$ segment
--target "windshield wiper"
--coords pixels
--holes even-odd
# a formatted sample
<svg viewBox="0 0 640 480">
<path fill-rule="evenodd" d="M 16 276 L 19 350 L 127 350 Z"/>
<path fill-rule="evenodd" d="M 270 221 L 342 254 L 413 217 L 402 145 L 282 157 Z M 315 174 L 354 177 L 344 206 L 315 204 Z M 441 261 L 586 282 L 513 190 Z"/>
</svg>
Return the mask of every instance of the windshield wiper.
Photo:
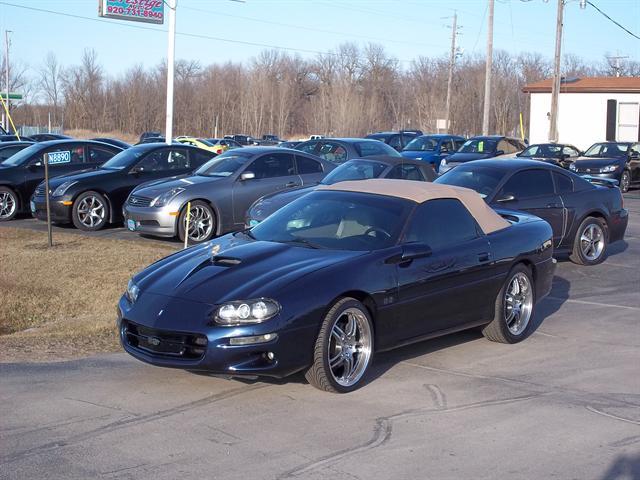
<svg viewBox="0 0 640 480">
<path fill-rule="evenodd" d="M 279 243 L 292 244 L 296 244 L 306 246 L 313 249 L 319 249 L 323 248 L 323 247 L 312 242 L 307 239 L 299 237 L 295 237 L 289 240 L 282 240 L 277 242 Z"/>
</svg>

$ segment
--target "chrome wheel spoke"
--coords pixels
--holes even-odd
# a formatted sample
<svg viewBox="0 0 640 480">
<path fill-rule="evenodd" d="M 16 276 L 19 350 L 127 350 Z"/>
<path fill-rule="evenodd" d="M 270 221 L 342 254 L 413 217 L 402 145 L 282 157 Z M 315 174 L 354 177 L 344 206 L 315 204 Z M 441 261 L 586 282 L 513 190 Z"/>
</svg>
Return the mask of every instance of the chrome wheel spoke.
<svg viewBox="0 0 640 480">
<path fill-rule="evenodd" d="M 507 327 L 510 332 L 515 335 L 519 335 L 523 333 L 527 326 L 531 316 L 533 305 L 533 294 L 528 277 L 523 272 L 519 272 L 514 275 L 509 284 L 504 296 L 504 320 Z"/>
<path fill-rule="evenodd" d="M 366 315 L 359 308 L 349 308 L 337 317 L 332 327 L 328 343 L 327 358 L 332 376 L 337 383 L 343 386 L 351 386 L 359 381 L 368 366 L 373 350 L 373 337 L 370 325 Z"/>
</svg>

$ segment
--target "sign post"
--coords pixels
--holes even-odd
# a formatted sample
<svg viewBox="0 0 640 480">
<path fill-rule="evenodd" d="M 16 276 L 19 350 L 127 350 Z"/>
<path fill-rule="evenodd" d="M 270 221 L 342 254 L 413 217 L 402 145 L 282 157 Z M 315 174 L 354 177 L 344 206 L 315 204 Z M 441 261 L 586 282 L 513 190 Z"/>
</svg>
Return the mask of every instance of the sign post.
<svg viewBox="0 0 640 480">
<path fill-rule="evenodd" d="M 48 241 L 48 246 L 51 247 L 53 246 L 52 241 L 52 229 L 50 212 L 49 173 L 49 168 L 48 170 L 49 162 L 49 154 L 45 154 L 44 157 L 45 188 L 46 210 L 47 223 Z"/>
<path fill-rule="evenodd" d="M 167 5 L 169 9 L 168 51 L 167 60 L 167 93 L 166 114 L 165 137 L 167 144 L 172 145 L 173 129 L 174 86 L 175 66 L 175 47 L 176 25 L 176 14 L 177 0 L 167 0 Z"/>
</svg>

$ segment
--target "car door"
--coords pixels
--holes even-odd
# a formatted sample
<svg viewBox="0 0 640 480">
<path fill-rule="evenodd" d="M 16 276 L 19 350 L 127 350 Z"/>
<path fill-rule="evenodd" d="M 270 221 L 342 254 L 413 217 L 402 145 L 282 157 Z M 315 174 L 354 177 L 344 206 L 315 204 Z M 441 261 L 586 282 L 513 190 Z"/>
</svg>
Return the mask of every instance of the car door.
<svg viewBox="0 0 640 480">
<path fill-rule="evenodd" d="M 482 233 L 473 217 L 458 199 L 433 199 L 417 207 L 411 219 L 403 241 L 403 248 L 411 248 L 412 243 L 426 245 L 432 250 L 430 255 L 397 265 L 398 291 L 398 302 L 395 335 L 395 341 L 400 342 L 444 330 L 456 328 L 466 324 L 488 320 L 494 299 L 488 296 L 486 286 L 493 281 L 490 247 L 488 240 Z"/>
<path fill-rule="evenodd" d="M 232 187 L 232 196 L 234 223 L 239 224 L 244 224 L 246 211 L 257 199 L 267 194 L 297 187 L 302 185 L 302 181 L 295 171 L 295 165 L 294 154 L 286 152 L 280 153 L 268 153 L 260 156 L 251 162 L 238 176 Z M 243 174 L 252 173 L 255 177 L 243 179 Z"/>
<path fill-rule="evenodd" d="M 630 171 L 631 179 L 632 182 L 640 182 L 640 143 L 636 143 L 631 146 L 629 154 L 628 167 Z"/>
<path fill-rule="evenodd" d="M 526 211 L 542 218 L 550 224 L 553 230 L 554 246 L 558 247 L 564 235 L 566 222 L 566 212 L 560 196 L 556 193 L 550 170 L 536 168 L 518 171 L 506 180 L 495 196 L 491 203 L 495 207 Z"/>
<path fill-rule="evenodd" d="M 574 193 L 574 184 L 572 178 L 568 175 L 554 171 L 552 174 L 555 186 L 556 192 L 561 198 L 563 205 L 565 214 L 564 221 L 563 237 L 555 244 L 556 248 L 562 245 L 567 246 L 572 246 L 573 238 L 568 238 L 569 232 L 573 231 L 574 225 L 577 221 L 576 213 L 584 202 L 584 198 L 580 199 L 579 195 Z"/>
<path fill-rule="evenodd" d="M 163 178 L 185 174 L 191 171 L 188 153 L 186 148 L 168 146 L 161 148 L 155 149 L 145 155 L 129 169 L 128 173 L 111 188 L 110 197 L 115 208 L 119 211 L 120 205 L 122 205 L 132 190 L 137 186 L 143 183 Z"/>
<path fill-rule="evenodd" d="M 312 158 L 307 157 L 303 155 L 295 155 L 296 161 L 296 170 L 303 185 L 311 185 L 319 183 L 327 174 L 324 170 L 322 163 Z"/>
</svg>

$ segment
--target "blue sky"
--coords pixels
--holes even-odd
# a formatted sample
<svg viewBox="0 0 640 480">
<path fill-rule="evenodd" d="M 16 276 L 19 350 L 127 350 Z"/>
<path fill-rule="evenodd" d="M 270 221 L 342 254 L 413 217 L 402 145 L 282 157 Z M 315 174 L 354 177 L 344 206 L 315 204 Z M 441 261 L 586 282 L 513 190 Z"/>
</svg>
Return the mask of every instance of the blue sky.
<svg viewBox="0 0 640 480">
<path fill-rule="evenodd" d="M 462 26 L 459 42 L 465 53 L 484 52 L 486 41 L 486 0 L 246 0 L 245 4 L 226 0 L 178 0 L 177 31 L 218 38 L 212 39 L 177 36 L 176 57 L 199 61 L 203 65 L 227 60 L 242 61 L 259 53 L 265 47 L 232 42 L 237 41 L 286 47 L 302 50 L 301 56 L 313 56 L 312 51 L 327 51 L 346 40 L 362 44 L 370 41 L 382 44 L 390 54 L 408 62 L 420 55 L 437 56 L 447 54 L 450 42 L 450 30 L 446 27 L 455 8 Z M 84 48 L 94 48 L 107 73 L 117 75 L 134 64 L 155 65 L 166 57 L 166 27 L 111 20 L 94 21 L 15 7 L 10 4 L 97 19 L 97 0 L 0 0 L 0 28 L 12 30 L 11 57 L 36 68 L 48 51 L 54 51 L 63 65 L 78 63 Z M 516 53 L 524 51 L 539 52 L 549 57 L 553 55 L 555 28 L 556 2 L 509 0 L 496 0 L 494 47 Z M 581 11 L 577 0 L 570 0 L 566 6 L 563 52 L 576 54 L 590 61 L 600 62 L 606 54 L 618 54 L 640 61 L 640 42 L 612 24 L 591 7 Z M 640 0 L 592 0 L 597 6 L 640 36 Z M 125 24 L 160 30 L 156 31 L 128 28 Z"/>
</svg>

